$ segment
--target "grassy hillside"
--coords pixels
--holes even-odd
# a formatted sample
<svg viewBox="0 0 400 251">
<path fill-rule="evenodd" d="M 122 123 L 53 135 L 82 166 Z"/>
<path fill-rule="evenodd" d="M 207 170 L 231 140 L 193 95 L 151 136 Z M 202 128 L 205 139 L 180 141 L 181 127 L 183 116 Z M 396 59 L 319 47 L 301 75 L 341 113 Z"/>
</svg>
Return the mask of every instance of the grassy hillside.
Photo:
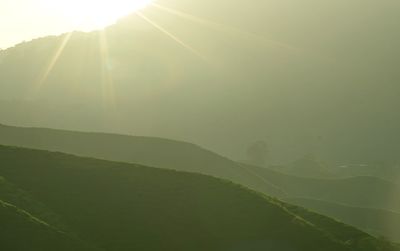
<svg viewBox="0 0 400 251">
<path fill-rule="evenodd" d="M 80 238 L 105 250 L 247 250 L 263 250 L 271 248 L 291 251 L 330 250 L 334 251 L 347 250 L 379 250 L 374 246 L 375 238 L 351 228 L 358 236 L 348 236 L 345 241 L 326 231 L 323 227 L 319 228 L 317 222 L 311 223 L 285 208 L 281 203 L 231 183 L 202 175 L 178 172 L 127 164 L 75 157 L 62 154 L 5 147 L 0 147 L 0 174 L 18 187 L 29 192 L 66 220 L 69 227 L 75 231 Z M 340 230 L 343 224 L 336 224 L 337 232 L 346 232 Z"/>
<path fill-rule="evenodd" d="M 285 201 L 308 208 L 321 214 L 328 215 L 348 224 L 355 226 L 376 236 L 384 236 L 394 241 L 400 241 L 400 237 L 398 233 L 400 229 L 400 217 L 398 205 L 398 199 L 396 195 L 400 190 L 397 184 L 382 179 L 371 177 L 357 177 L 330 179 L 307 178 L 289 175 L 265 168 L 247 165 L 245 166 L 273 184 L 283 189 L 290 196 L 282 197 Z"/>
<path fill-rule="evenodd" d="M 273 196 L 283 196 L 283 191 L 260 177 L 243 168 L 235 162 L 195 145 L 188 143 L 158 138 L 96 133 L 88 133 L 46 129 L 13 127 L 0 124 L 0 144 L 7 145 L 62 152 L 77 155 L 102 159 L 140 164 L 148 166 L 158 167 L 191 172 L 195 172 L 222 178 L 227 179 Z"/>
<path fill-rule="evenodd" d="M 0 200 L 0 220 L 1 224 L 0 231 L 0 249 L 10 251 L 24 251 L 28 250 L 37 251 L 55 251 L 53 250 L 68 251 L 74 250 L 81 251 L 100 251 L 97 249 L 91 248 L 83 243 L 70 237 L 50 226 L 46 223 L 34 217 L 25 211 L 18 208 L 10 204 Z"/>
<path fill-rule="evenodd" d="M 68 229 L 67 228 L 60 216 L 54 212 L 43 203 L 39 201 L 35 198 L 28 192 L 21 189 L 17 187 L 13 184 L 9 182 L 4 178 L 0 176 L 0 200 L 13 205 L 24 211 L 28 212 L 35 217 L 44 221 L 50 225 L 64 231 Z"/>
<path fill-rule="evenodd" d="M 96 133 L 88 133 L 46 129 L 10 127 L 0 125 L 0 144 L 63 152 L 78 155 L 117 161 L 142 164 L 147 166 L 151 166 L 205 174 L 227 179 L 272 196 L 281 197 L 289 196 L 311 198 L 362 207 L 377 208 L 393 210 L 400 210 L 400 200 L 396 195 L 400 188 L 397 184 L 382 179 L 371 177 L 354 177 L 339 179 L 306 178 L 283 174 L 269 169 L 237 163 L 200 147 L 188 143 L 157 138 L 131 136 Z"/>
<path fill-rule="evenodd" d="M 400 228 L 400 214 L 392 211 L 369 208 L 352 207 L 347 205 L 312 199 L 298 198 L 287 198 L 286 201 L 298 205 L 311 209 L 316 212 L 326 215 L 328 215 L 348 224 L 355 226 L 376 236 L 384 236 L 393 241 L 400 242 L 400 236 L 399 232 Z"/>
<path fill-rule="evenodd" d="M 392 183 L 379 179 L 362 177 L 343 179 L 329 179 L 303 178 L 284 174 L 268 169 L 247 165 L 239 164 L 192 144 L 158 138 L 140 137 L 95 133 L 85 133 L 45 129 L 9 127 L 0 125 L 0 143 L 3 144 L 55 151 L 64 152 L 77 155 L 108 159 L 109 160 L 143 164 L 149 166 L 201 173 L 223 178 L 275 197 L 284 198 L 297 197 L 310 198 L 337 203 L 352 205 L 358 208 L 366 207 L 375 208 L 398 209 L 398 201 L 395 196 L 398 187 Z M 380 223 L 376 225 L 372 221 L 367 230 L 374 233 L 380 233 Z M 334 207 L 326 214 L 335 217 L 338 213 Z M 349 224 L 354 224 L 345 217 L 339 218 Z M 363 215 L 362 210 L 359 215 Z"/>
</svg>

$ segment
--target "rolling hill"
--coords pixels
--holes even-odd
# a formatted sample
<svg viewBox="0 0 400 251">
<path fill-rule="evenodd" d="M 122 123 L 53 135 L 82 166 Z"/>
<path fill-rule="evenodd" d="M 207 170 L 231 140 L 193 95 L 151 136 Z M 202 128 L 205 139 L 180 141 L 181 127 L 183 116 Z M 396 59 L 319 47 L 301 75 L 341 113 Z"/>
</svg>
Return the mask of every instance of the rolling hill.
<svg viewBox="0 0 400 251">
<path fill-rule="evenodd" d="M 25 41 L 0 51 L 0 122 L 26 127 L 0 126 L 0 250 L 35 251 L 62 250 L 124 251 L 187 250 L 233 251 L 256 250 L 307 251 L 399 251 L 400 247 L 386 240 L 400 241 L 400 151 L 400 112 L 400 73 L 400 34 L 398 30 L 400 2 L 391 0 L 353 0 L 324 2 L 317 0 L 253 0 L 232 2 L 228 0 L 154 0 L 151 4 L 101 29 L 87 32 L 59 30 L 59 34 Z M 276 166 L 270 169 L 244 164 L 234 160 Z M 265 158 L 257 158 L 257 144 L 261 141 Z M 43 28 L 58 25 L 43 20 Z M 10 37 L 19 26 L 9 25 Z M 58 14 L 43 8 L 59 21 Z M 36 126 L 61 129 L 31 128 Z"/>
<path fill-rule="evenodd" d="M 30 192 L 33 197 L 41 201 L 65 219 L 70 229 L 81 239 L 103 250 L 250 250 L 276 249 L 292 251 L 329 250 L 335 251 L 346 250 L 377 250 L 387 244 L 353 228 L 297 207 L 292 208 L 284 203 L 277 201 L 234 184 L 214 178 L 197 174 L 186 173 L 115 162 L 111 162 L 42 151 L 0 146 L 0 175 L 20 189 Z M 7 212 L 10 206 L 6 204 Z M 297 210 L 298 214 L 292 213 Z M 303 218 L 312 219 L 308 221 Z"/>
<path fill-rule="evenodd" d="M 23 128 L 0 125 L 0 144 L 6 145 L 61 152 L 82 156 L 124 162 L 142 164 L 144 165 L 190 172 L 195 172 L 222 178 L 227 179 L 273 196 L 282 196 L 284 192 L 279 188 L 267 182 L 263 179 L 243 168 L 235 162 L 193 144 L 160 138 L 131 136 L 99 133 L 90 133 L 34 128 Z"/>
<path fill-rule="evenodd" d="M 359 207 L 376 208 L 389 210 L 400 211 L 400 201 L 397 195 L 400 190 L 400 186 L 395 183 L 382 179 L 370 176 L 358 176 L 346 178 L 327 179 L 319 178 L 310 178 L 294 176 L 285 174 L 266 168 L 242 164 L 246 168 L 267 180 L 269 182 L 279 187 L 293 197 L 311 198 Z"/>
<path fill-rule="evenodd" d="M 0 125 L 0 144 L 6 145 L 61 152 L 82 156 L 117 161 L 140 164 L 144 165 L 190 172 L 195 172 L 227 179 L 255 190 L 277 197 L 286 197 L 284 196 L 311 198 L 362 207 L 387 209 L 396 211 L 400 210 L 400 201 L 395 195 L 400 189 L 397 184 L 381 179 L 373 177 L 355 177 L 336 179 L 306 178 L 283 174 L 269 169 L 235 162 L 205 149 L 189 143 L 158 138 L 96 133 L 77 132 L 48 129 L 15 127 Z"/>
<path fill-rule="evenodd" d="M 369 208 L 352 207 L 347 205 L 312 199 L 298 198 L 286 198 L 285 200 L 291 203 L 311 209 L 316 212 L 329 216 L 363 230 L 375 236 L 384 236 L 389 239 L 396 242 L 400 242 L 400 236 L 399 232 L 400 226 L 400 214 L 392 211 L 379 209 Z"/>
<path fill-rule="evenodd" d="M 305 207 L 316 212 L 329 216 L 346 223 L 355 226 L 376 236 L 384 236 L 393 241 L 399 242 L 400 240 L 398 233 L 400 229 L 400 217 L 397 198 L 396 194 L 400 191 L 398 185 L 392 182 L 374 177 L 367 176 L 331 179 L 299 177 L 281 173 L 274 170 L 248 165 L 246 165 L 252 172 L 262 177 L 269 182 L 283 189 L 287 195 L 280 198 L 288 202 Z"/>
<path fill-rule="evenodd" d="M 356 218 L 365 215 L 363 208 L 382 208 L 373 212 L 380 212 L 375 218 L 382 218 L 381 215 L 389 209 L 399 209 L 395 197 L 389 196 L 397 191 L 397 186 L 390 182 L 370 177 L 355 177 L 343 179 L 323 179 L 299 177 L 285 174 L 265 168 L 237 163 L 193 144 L 165 139 L 96 133 L 90 133 L 34 128 L 23 128 L 0 125 L 0 144 L 9 145 L 60 152 L 89 157 L 140 164 L 148 166 L 200 173 L 230 180 L 265 194 L 287 200 L 298 197 L 325 201 L 335 204 L 346 204 L 360 210 Z M 381 223 L 374 221 L 365 221 L 370 223 L 367 228 L 358 224 L 354 225 L 374 234 L 385 234 L 389 232 L 381 230 Z M 330 210 L 324 211 L 328 215 L 336 218 L 348 224 L 356 223 L 347 217 L 337 217 L 341 214 L 334 205 Z M 52 216 L 52 224 L 62 224 L 62 220 Z M 320 208 L 309 204 L 310 209 L 320 212 Z M 389 212 L 385 217 L 389 219 L 392 215 Z M 384 236 L 391 238 L 392 234 Z M 351 210 L 353 214 L 357 210 Z"/>
</svg>

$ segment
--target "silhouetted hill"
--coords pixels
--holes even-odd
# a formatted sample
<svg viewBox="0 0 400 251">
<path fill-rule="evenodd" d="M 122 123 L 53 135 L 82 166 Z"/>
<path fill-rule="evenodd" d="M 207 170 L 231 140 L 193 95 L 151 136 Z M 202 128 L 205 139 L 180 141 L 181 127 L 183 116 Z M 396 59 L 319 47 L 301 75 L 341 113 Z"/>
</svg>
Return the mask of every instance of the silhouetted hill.
<svg viewBox="0 0 400 251">
<path fill-rule="evenodd" d="M 344 241 L 325 230 L 318 228 L 318 222 L 312 224 L 287 209 L 281 203 L 231 183 L 202 175 L 178 172 L 121 163 L 97 160 L 41 151 L 6 147 L 0 146 L 0 174 L 16 186 L 31 193 L 35 197 L 66 219 L 69 227 L 74 230 L 80 238 L 105 250 L 247 250 L 251 248 L 256 250 L 275 249 L 292 251 L 329 250 L 335 251 L 346 250 L 380 250 L 374 245 L 384 245 L 372 237 L 357 230 L 338 223 L 335 227 L 337 232 L 346 233 L 339 230 L 349 228 L 353 234 Z"/>
</svg>

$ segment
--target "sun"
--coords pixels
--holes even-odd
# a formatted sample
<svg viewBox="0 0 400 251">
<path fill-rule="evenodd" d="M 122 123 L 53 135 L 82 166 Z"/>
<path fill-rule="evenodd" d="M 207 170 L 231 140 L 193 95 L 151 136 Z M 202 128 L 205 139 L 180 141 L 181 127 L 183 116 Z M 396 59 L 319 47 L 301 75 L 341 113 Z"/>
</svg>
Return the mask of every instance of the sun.
<svg viewBox="0 0 400 251">
<path fill-rule="evenodd" d="M 43 7 L 49 12 L 63 19 L 67 22 L 73 25 L 78 29 L 85 30 L 90 30 L 102 28 L 113 23 L 120 18 L 127 15 L 144 8 L 151 4 L 154 0 L 41 0 Z"/>
</svg>

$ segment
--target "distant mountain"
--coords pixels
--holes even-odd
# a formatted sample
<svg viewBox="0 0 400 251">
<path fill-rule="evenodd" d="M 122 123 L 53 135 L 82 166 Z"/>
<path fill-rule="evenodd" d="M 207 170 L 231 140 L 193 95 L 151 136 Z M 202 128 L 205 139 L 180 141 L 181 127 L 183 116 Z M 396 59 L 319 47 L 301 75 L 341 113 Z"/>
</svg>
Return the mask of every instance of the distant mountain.
<svg viewBox="0 0 400 251">
<path fill-rule="evenodd" d="M 319 178 L 310 178 L 294 176 L 285 174 L 266 168 L 242 164 L 243 167 L 258 175 L 274 185 L 279 187 L 291 196 L 295 197 L 310 198 L 333 202 L 360 207 L 385 209 L 400 212 L 400 200 L 397 195 L 400 188 L 398 184 L 379 178 L 368 176 L 358 176 L 346 178 L 327 179 Z"/>
<path fill-rule="evenodd" d="M 398 184 L 389 181 L 374 177 L 363 176 L 344 178 L 335 178 L 329 179 L 300 177 L 281 173 L 275 170 L 248 165 L 244 165 L 252 172 L 256 174 L 285 191 L 286 196 L 280 198 L 288 202 L 305 207 L 316 212 L 324 214 L 364 230 L 376 236 L 384 236 L 394 241 L 400 241 L 400 237 L 398 233 L 400 229 L 400 225 L 399 202 L 397 196 L 399 189 Z"/>
<path fill-rule="evenodd" d="M 399 232 L 400 228 L 400 213 L 387 210 L 368 208 L 352 207 L 347 205 L 312 199 L 298 198 L 287 198 L 286 201 L 301 206 L 311 209 L 316 212 L 326 215 L 328 215 L 340 221 L 345 222 L 376 236 L 384 236 L 389 239 L 400 243 L 400 236 Z"/>
<path fill-rule="evenodd" d="M 299 208 L 290 206 L 231 183 L 202 175 L 178 172 L 121 163 L 105 161 L 34 150 L 5 147 L 0 146 L 0 174 L 19 188 L 29 192 L 65 219 L 69 226 L 79 238 L 104 250 L 250 250 L 274 249 L 292 251 L 330 250 L 334 251 L 367 250 L 376 251 L 388 244 L 380 241 L 351 227 L 333 221 L 326 217 L 315 215 Z M 303 218 L 302 214 L 313 220 L 313 224 Z M 13 225 L 8 225 L 4 230 L 15 229 Z M 9 211 L 10 206 L 4 204 L 5 208 Z M 21 241 L 18 236 L 13 240 Z M 392 247 L 386 250 L 396 250 Z M 42 232 L 35 232 L 38 236 Z"/>
<path fill-rule="evenodd" d="M 263 1 L 251 0 L 233 3 L 226 0 L 185 1 L 179 0 L 160 0 L 156 3 L 168 8 L 151 7 L 141 11 L 152 23 L 146 21 L 138 15 L 132 15 L 101 31 L 87 33 L 75 32 L 22 43 L 0 52 L 0 116 L 3 122 L 26 126 L 36 126 L 77 130 L 93 130 L 178 139 L 196 143 L 235 159 L 243 159 L 246 147 L 256 140 L 267 140 L 271 148 L 271 161 L 281 163 L 297 159 L 305 154 L 313 153 L 330 162 L 342 164 L 365 164 L 385 162 L 392 165 L 399 161 L 400 137 L 398 133 L 400 118 L 398 111 L 400 90 L 399 81 L 400 38 L 397 25 L 400 21 L 398 16 L 399 2 L 390 0 L 367 1 L 362 12 L 358 0 L 322 2 L 315 0 Z M 336 23 L 335 17 L 342 17 Z"/>
<path fill-rule="evenodd" d="M 336 165 L 322 161 L 313 154 L 308 154 L 292 162 L 287 163 L 283 165 L 273 165 L 267 166 L 270 168 L 280 172 L 302 177 L 325 178 L 347 178 L 357 176 L 370 176 L 388 180 L 395 183 L 400 183 L 400 165 L 383 161 L 374 163 L 363 162 L 357 163 L 343 163 Z M 241 161 L 244 163 L 248 163 L 248 161 Z"/>
<path fill-rule="evenodd" d="M 389 180 L 396 183 L 400 183 L 400 164 L 394 165 L 389 165 L 383 162 L 382 163 L 378 163 L 370 165 L 364 164 L 343 165 L 338 167 L 336 170 L 338 175 L 350 177 L 348 176 L 361 176 L 359 175 L 367 176 L 371 176 L 378 177 L 384 179 Z"/>
<path fill-rule="evenodd" d="M 348 175 L 341 173 L 337 167 L 327 163 L 325 163 L 320 160 L 312 154 L 308 154 L 296 160 L 282 165 L 269 165 L 268 168 L 273 169 L 281 173 L 285 173 L 293 176 L 313 178 L 340 178 L 356 176 L 361 176 L 356 174 L 352 175 Z M 249 164 L 259 166 L 255 163 L 248 163 Z M 242 162 L 246 164 L 247 162 Z"/>
</svg>

